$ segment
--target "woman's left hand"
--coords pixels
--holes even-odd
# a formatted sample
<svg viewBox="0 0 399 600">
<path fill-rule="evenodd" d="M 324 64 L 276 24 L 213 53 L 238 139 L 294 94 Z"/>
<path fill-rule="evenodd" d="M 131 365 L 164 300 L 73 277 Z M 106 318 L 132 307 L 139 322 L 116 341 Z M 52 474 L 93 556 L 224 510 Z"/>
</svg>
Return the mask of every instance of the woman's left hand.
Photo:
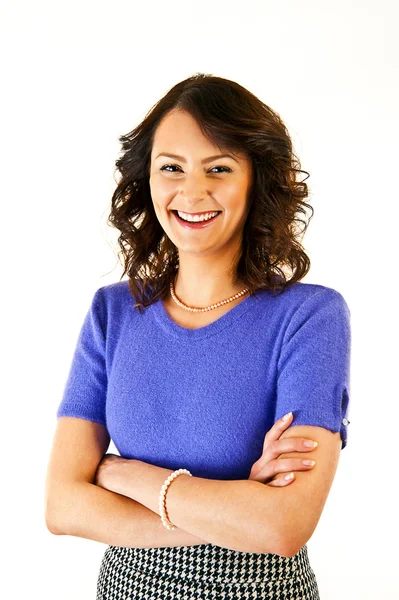
<svg viewBox="0 0 399 600">
<path fill-rule="evenodd" d="M 126 463 L 127 459 L 115 454 L 105 454 L 98 466 L 96 471 L 94 484 L 110 491 L 120 493 L 120 484 L 121 480 L 120 473 L 120 468 L 123 463 Z"/>
</svg>

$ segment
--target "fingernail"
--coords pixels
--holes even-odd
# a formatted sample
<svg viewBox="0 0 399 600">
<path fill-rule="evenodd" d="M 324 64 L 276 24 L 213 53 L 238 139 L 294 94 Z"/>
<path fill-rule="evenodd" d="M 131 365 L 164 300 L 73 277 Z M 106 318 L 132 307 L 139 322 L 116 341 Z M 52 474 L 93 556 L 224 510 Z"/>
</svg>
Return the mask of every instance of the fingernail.
<svg viewBox="0 0 399 600">
<path fill-rule="evenodd" d="M 307 466 L 313 466 L 315 465 L 315 461 L 311 460 L 303 460 L 302 463 Z"/>
<path fill-rule="evenodd" d="M 304 442 L 304 446 L 314 448 L 318 445 L 318 442 L 308 440 Z"/>
<path fill-rule="evenodd" d="M 285 481 L 286 480 L 289 480 L 293 478 L 294 476 L 294 474 L 292 473 L 290 473 L 284 476 Z"/>
<path fill-rule="evenodd" d="M 287 414 L 283 417 L 282 416 L 282 421 L 284 422 L 288 420 L 292 414 L 292 412 L 290 412 Z"/>
</svg>

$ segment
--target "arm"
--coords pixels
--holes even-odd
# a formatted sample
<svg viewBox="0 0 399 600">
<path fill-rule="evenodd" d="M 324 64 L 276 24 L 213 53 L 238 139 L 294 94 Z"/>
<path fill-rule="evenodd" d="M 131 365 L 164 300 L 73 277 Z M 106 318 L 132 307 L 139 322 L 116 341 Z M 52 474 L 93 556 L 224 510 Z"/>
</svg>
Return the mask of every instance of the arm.
<svg viewBox="0 0 399 600">
<path fill-rule="evenodd" d="M 312 452 L 312 457 L 296 452 L 284 453 L 278 458 L 311 458 L 317 462 L 311 471 L 305 472 L 295 472 L 295 480 L 286 488 L 275 488 L 280 496 L 284 495 L 282 510 L 279 514 L 279 525 L 286 556 L 293 556 L 311 538 L 320 518 L 333 482 L 338 465 L 342 443 L 340 432 L 333 432 L 325 428 L 316 426 L 295 425 L 283 432 L 279 439 L 294 437 L 304 437 L 318 442 L 318 446 Z"/>
<path fill-rule="evenodd" d="M 88 420 L 70 417 L 61 417 L 58 421 L 46 477 L 45 508 L 45 517 L 46 525 L 50 532 L 59 535 L 70 535 L 98 541 L 106 544 L 127 547 L 159 547 L 203 544 L 207 542 L 181 529 L 169 532 L 162 524 L 159 517 L 152 511 L 133 500 L 104 489 L 93 484 L 97 467 L 109 445 L 109 435 L 104 425 Z"/>
<path fill-rule="evenodd" d="M 245 552 L 263 552 L 289 556 L 295 555 L 310 538 L 319 520 L 336 471 L 341 445 L 340 435 L 320 427 L 308 426 L 293 426 L 283 433 L 281 437 L 302 436 L 317 441 L 319 445 L 311 454 L 316 463 L 312 471 L 296 473 L 294 482 L 287 487 L 271 487 L 254 480 L 216 480 L 180 475 L 170 484 L 166 498 L 166 506 L 170 521 L 178 527 L 213 544 Z M 161 486 L 172 471 L 136 460 L 115 462 L 113 484 L 119 493 L 136 500 L 159 515 L 158 503 Z M 284 457 L 308 458 L 307 453 L 296 452 L 280 455 Z M 164 528 L 171 536 L 175 533 Z"/>
</svg>

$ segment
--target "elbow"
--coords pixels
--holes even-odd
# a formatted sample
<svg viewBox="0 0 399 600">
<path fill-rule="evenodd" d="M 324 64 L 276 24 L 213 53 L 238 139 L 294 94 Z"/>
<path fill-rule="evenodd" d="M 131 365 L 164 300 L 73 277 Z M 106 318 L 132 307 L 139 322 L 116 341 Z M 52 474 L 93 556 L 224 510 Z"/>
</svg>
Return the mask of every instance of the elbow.
<svg viewBox="0 0 399 600">
<path fill-rule="evenodd" d="M 54 535 L 62 535 L 62 533 L 60 529 L 57 525 L 57 523 L 56 519 L 54 515 L 54 512 L 49 510 L 48 506 L 46 506 L 44 517 L 45 517 L 45 524 L 48 531 Z"/>
<path fill-rule="evenodd" d="M 55 498 L 51 497 L 47 495 L 45 499 L 44 515 L 45 523 L 47 530 L 54 535 L 63 535 L 66 533 L 61 526 L 60 511 L 60 505 Z"/>
<path fill-rule="evenodd" d="M 83 488 L 80 483 L 76 484 L 69 484 L 54 486 L 54 490 L 47 490 L 45 500 L 44 514 L 46 527 L 53 535 L 76 535 L 76 525 L 79 521 L 80 517 L 80 494 Z M 84 481 L 83 486 L 88 485 Z"/>
<path fill-rule="evenodd" d="M 54 535 L 62 535 L 62 533 L 56 526 L 54 521 L 49 519 L 47 515 L 45 515 L 45 521 L 47 530 Z"/>
<path fill-rule="evenodd" d="M 277 555 L 283 557 L 292 557 L 297 551 L 297 546 L 299 548 L 292 536 L 282 535 L 280 531 L 277 531 L 270 527 L 270 522 L 269 526 L 262 536 L 263 543 L 259 540 L 257 547 L 246 551 L 250 551 L 260 553 L 268 553 Z"/>
<path fill-rule="evenodd" d="M 297 554 L 307 542 L 310 539 L 311 535 L 305 535 L 303 532 L 290 530 L 292 531 L 286 531 L 280 536 L 278 545 L 276 553 L 280 556 L 287 558 L 291 558 Z"/>
<path fill-rule="evenodd" d="M 304 544 L 297 544 L 287 543 L 287 544 L 279 546 L 278 551 L 275 553 L 282 557 L 286 558 L 290 558 L 294 556 L 300 551 Z"/>
</svg>

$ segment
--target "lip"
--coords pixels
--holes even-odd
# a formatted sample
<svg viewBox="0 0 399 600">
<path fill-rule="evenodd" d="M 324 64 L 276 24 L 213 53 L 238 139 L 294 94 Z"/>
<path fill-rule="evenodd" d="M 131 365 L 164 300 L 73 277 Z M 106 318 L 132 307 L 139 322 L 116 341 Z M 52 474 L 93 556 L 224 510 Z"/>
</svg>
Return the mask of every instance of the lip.
<svg viewBox="0 0 399 600">
<path fill-rule="evenodd" d="M 176 211 L 172 211 L 174 216 L 176 220 L 182 227 L 190 229 L 196 229 L 203 228 L 209 226 L 216 221 L 219 216 L 220 216 L 221 212 L 218 212 L 218 215 L 209 220 L 196 222 L 190 222 L 181 220 L 178 216 Z M 207 214 L 205 213 L 187 213 L 190 214 Z M 209 212 L 217 212 L 215 211 L 206 211 Z M 182 210 L 178 212 L 183 212 Z"/>
<path fill-rule="evenodd" d="M 205 211 L 199 212 L 191 212 L 185 211 L 178 209 L 172 209 L 172 212 L 181 212 L 185 214 L 192 215 L 192 216 L 199 215 L 199 216 L 204 215 L 210 213 L 216 212 L 220 212 L 222 211 L 212 210 Z"/>
</svg>

